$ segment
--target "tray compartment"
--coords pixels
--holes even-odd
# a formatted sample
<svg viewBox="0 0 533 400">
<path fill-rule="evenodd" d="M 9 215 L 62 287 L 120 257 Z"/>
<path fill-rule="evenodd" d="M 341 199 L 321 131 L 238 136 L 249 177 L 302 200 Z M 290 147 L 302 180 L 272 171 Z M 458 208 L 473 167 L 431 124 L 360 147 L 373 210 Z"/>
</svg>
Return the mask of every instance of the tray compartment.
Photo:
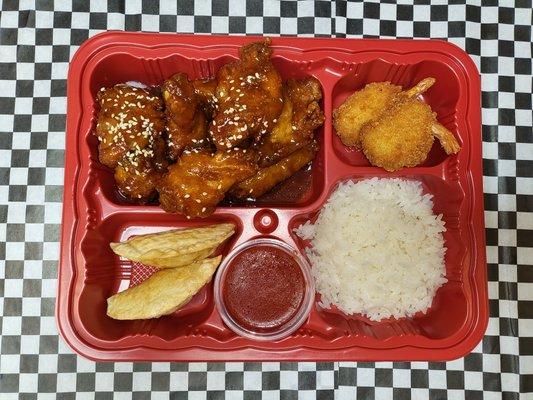
<svg viewBox="0 0 533 400">
<path fill-rule="evenodd" d="M 191 58 L 176 54 L 160 58 L 148 58 L 132 54 L 114 53 L 99 59 L 91 73 L 89 87 L 92 113 L 91 128 L 85 139 L 90 152 L 90 182 L 85 189 L 96 196 L 90 201 L 98 202 L 100 192 L 108 201 L 118 205 L 129 204 L 128 200 L 121 196 L 116 187 L 112 171 L 98 162 L 98 140 L 92 134 L 97 121 L 98 106 L 94 100 L 99 89 L 128 81 L 138 81 L 150 86 L 160 85 L 167 78 L 178 72 L 184 72 L 192 79 L 204 79 L 214 77 L 221 66 L 237 58 L 226 54 L 211 58 Z M 221 204 L 227 207 L 254 205 L 269 207 L 287 206 L 304 207 L 317 199 L 324 189 L 324 168 L 325 150 L 323 145 L 324 139 L 324 125 L 315 132 L 320 148 L 310 170 L 304 171 L 282 183 L 256 201 L 245 201 L 237 203 L 226 201 Z M 319 72 L 317 68 L 323 64 L 292 60 L 279 56 L 275 56 L 271 59 L 285 81 L 290 78 L 299 79 L 315 75 Z M 150 205 L 158 205 L 157 198 L 154 198 Z M 323 99 L 321 105 L 324 110 Z M 128 68 L 123 68 L 126 63 Z"/>
<path fill-rule="evenodd" d="M 332 91 L 332 110 L 340 106 L 346 98 L 356 91 L 362 89 L 367 83 L 389 81 L 404 88 L 409 88 L 421 80 L 430 76 L 436 78 L 436 83 L 421 97 L 437 114 L 438 121 L 455 134 L 461 144 L 461 137 L 457 134 L 458 130 L 456 121 L 457 105 L 459 93 L 459 79 L 450 67 L 438 61 L 421 61 L 413 64 L 401 63 L 395 63 L 381 59 L 371 61 L 344 65 L 344 71 L 340 78 L 335 84 Z M 363 152 L 352 147 L 343 146 L 333 127 L 332 146 L 337 157 L 347 164 L 354 166 L 371 166 Z M 447 155 L 436 140 L 427 158 L 419 167 L 430 167 L 438 165 L 451 157 Z"/>
<path fill-rule="evenodd" d="M 145 279 L 156 270 L 115 255 L 109 246 L 110 242 L 122 241 L 137 235 L 179 228 L 188 228 L 232 221 L 236 226 L 236 233 L 217 250 L 217 254 L 225 255 L 242 234 L 242 225 L 239 219 L 230 215 L 217 215 L 201 221 L 169 220 L 165 214 L 148 214 L 117 212 L 102 220 L 92 229 L 88 230 L 80 245 L 80 251 L 85 261 L 84 285 L 79 296 L 78 318 L 86 330 L 93 336 L 103 341 L 115 341 L 127 336 L 150 335 L 167 340 L 186 334 L 192 327 L 200 324 L 208 318 L 213 311 L 214 303 L 211 282 L 198 292 L 189 303 L 173 314 L 153 321 L 117 321 L 106 316 L 107 298 Z"/>
<path fill-rule="evenodd" d="M 316 300 L 316 308 L 317 312 L 327 325 L 340 328 L 338 332 L 341 338 L 347 329 L 350 335 L 371 337 L 381 340 L 389 339 L 396 336 L 419 335 L 431 340 L 451 337 L 461 329 L 468 317 L 469 312 L 467 299 L 470 289 L 467 281 L 464 277 L 464 272 L 469 270 L 469 263 L 468 250 L 465 244 L 466 231 L 467 227 L 461 223 L 461 217 L 458 210 L 461 210 L 464 200 L 464 193 L 458 183 L 450 183 L 435 175 L 429 174 L 420 175 L 413 172 L 392 174 L 394 177 L 421 182 L 424 194 L 431 194 L 433 198 L 433 210 L 435 214 L 442 214 L 446 229 L 443 234 L 444 244 L 447 249 L 445 257 L 446 275 L 448 282 L 437 291 L 432 306 L 425 314 L 419 313 L 411 318 L 393 319 L 377 323 L 359 315 L 352 316 L 344 314 L 334 307 L 326 309 L 321 306 L 319 295 Z M 318 216 L 319 210 L 313 211 L 297 215 L 289 222 L 289 230 L 297 246 L 303 251 L 310 244 L 296 236 L 294 229 L 309 220 L 314 222 Z M 348 179 L 358 181 L 375 177 L 364 174 L 355 174 Z M 392 177 L 384 172 L 376 176 L 383 178 Z M 335 185 L 330 193 L 334 191 Z"/>
</svg>

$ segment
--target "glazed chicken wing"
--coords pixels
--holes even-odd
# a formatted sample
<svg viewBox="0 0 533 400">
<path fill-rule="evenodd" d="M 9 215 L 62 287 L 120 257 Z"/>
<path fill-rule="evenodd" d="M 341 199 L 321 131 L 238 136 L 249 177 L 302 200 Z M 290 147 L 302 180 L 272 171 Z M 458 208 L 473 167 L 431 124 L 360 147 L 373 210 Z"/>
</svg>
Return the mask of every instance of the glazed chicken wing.
<svg viewBox="0 0 533 400">
<path fill-rule="evenodd" d="M 224 65 L 219 69 L 217 77 L 218 83 L 216 95 L 218 110 L 209 131 L 216 147 L 221 150 L 225 150 L 240 144 L 250 138 L 254 141 L 258 141 L 262 135 L 272 128 L 282 110 L 282 90 L 281 77 L 271 62 L 270 38 L 260 42 L 255 42 L 242 47 L 240 51 L 240 60 Z"/>
<path fill-rule="evenodd" d="M 184 151 L 177 163 L 169 167 L 168 173 L 163 177 L 158 187 L 161 207 L 168 212 L 178 212 L 183 213 L 188 217 L 206 217 L 213 213 L 217 204 L 223 199 L 225 194 L 234 184 L 243 180 L 254 174 L 257 170 L 255 158 L 252 152 L 235 148 L 223 152 L 219 152 L 214 155 L 206 150 Z"/>
<path fill-rule="evenodd" d="M 208 122 L 205 113 L 205 107 L 209 107 L 209 100 L 203 91 L 201 96 L 198 93 L 193 82 L 189 81 L 185 73 L 178 73 L 165 81 L 162 87 L 162 91 L 166 109 L 169 157 L 175 161 L 187 147 L 201 147 L 208 145 L 207 138 L 207 126 Z M 204 88 L 199 83 L 199 87 Z"/>
<path fill-rule="evenodd" d="M 101 163 L 115 170 L 115 178 L 119 191 L 127 198 L 141 202 L 145 202 L 151 199 L 155 194 L 155 185 L 161 173 L 166 168 L 165 145 L 162 135 L 164 128 L 164 122 L 162 108 L 162 100 L 150 90 L 121 84 L 110 88 L 102 88 L 97 95 L 97 101 L 100 106 L 95 133 L 99 141 L 99 159 Z"/>
<path fill-rule="evenodd" d="M 192 82 L 196 95 L 197 95 L 202 106 L 205 114 L 209 119 L 213 119 L 217 106 L 217 100 L 215 95 L 217 86 L 217 79 L 198 79 L 193 81 Z"/>
<path fill-rule="evenodd" d="M 302 79 L 289 79 L 283 86 L 283 109 L 274 128 L 261 141 L 257 148 L 260 166 L 266 167 L 282 159 L 313 140 L 314 131 L 323 124 L 325 118 L 323 112 L 318 103 L 322 97 L 321 86 L 317 79 L 311 77 Z"/>
<path fill-rule="evenodd" d="M 269 191 L 279 183 L 287 179 L 314 159 L 317 149 L 316 142 L 310 142 L 273 165 L 261 169 L 254 175 L 238 183 L 231 188 L 230 193 L 233 197 L 241 199 L 251 198 L 256 199 Z"/>
</svg>

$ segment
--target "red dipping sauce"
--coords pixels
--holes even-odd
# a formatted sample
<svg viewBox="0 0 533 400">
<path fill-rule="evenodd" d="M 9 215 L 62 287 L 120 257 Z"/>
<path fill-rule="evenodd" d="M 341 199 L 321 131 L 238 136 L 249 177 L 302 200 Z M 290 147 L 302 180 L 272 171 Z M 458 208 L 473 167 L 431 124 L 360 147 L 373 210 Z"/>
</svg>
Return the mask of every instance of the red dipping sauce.
<svg viewBox="0 0 533 400">
<path fill-rule="evenodd" d="M 304 275 L 298 262 L 293 255 L 276 246 L 265 244 L 259 244 L 245 249 L 234 257 L 229 263 L 222 285 L 222 298 L 228 313 L 238 325 L 247 330 L 259 332 L 263 331 L 275 330 L 290 321 L 297 313 L 301 306 L 305 296 L 306 286 Z"/>
</svg>

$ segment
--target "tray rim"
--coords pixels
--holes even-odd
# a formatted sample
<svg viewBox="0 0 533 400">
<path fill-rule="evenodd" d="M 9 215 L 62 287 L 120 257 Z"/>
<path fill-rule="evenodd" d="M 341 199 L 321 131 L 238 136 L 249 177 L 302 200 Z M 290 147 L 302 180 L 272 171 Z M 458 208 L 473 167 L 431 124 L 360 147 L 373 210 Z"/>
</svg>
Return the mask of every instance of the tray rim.
<svg viewBox="0 0 533 400">
<path fill-rule="evenodd" d="M 440 40 L 384 39 L 359 39 L 276 37 L 291 47 L 309 40 L 313 45 L 303 46 L 302 52 L 317 49 L 317 45 L 329 46 L 342 43 L 344 48 L 335 50 L 356 54 L 361 51 L 348 50 L 346 44 L 355 41 L 375 46 L 377 51 L 391 51 L 385 48 L 393 43 L 412 46 L 427 52 L 430 43 L 432 52 L 443 52 L 452 57 L 468 75 L 467 92 L 475 96 L 467 104 L 466 112 L 469 116 L 467 122 L 468 132 L 479 133 L 479 140 L 471 140 L 467 174 L 472 185 L 474 202 L 478 205 L 472 212 L 472 219 L 468 226 L 473 232 L 475 225 L 484 235 L 473 235 L 472 255 L 476 260 L 472 278 L 477 284 L 472 284 L 479 306 L 471 327 L 463 339 L 450 347 L 431 349 L 407 345 L 399 347 L 380 349 L 358 346 L 330 350 L 302 347 L 274 351 L 257 348 L 254 344 L 231 351 L 215 350 L 202 347 L 169 350 L 141 346 L 129 349 L 111 350 L 99 348 L 91 345 L 81 338 L 68 317 L 70 293 L 73 289 L 75 272 L 73 266 L 75 261 L 73 237 L 77 229 L 78 213 L 75 191 L 77 187 L 81 162 L 78 152 L 66 151 L 62 225 L 56 308 L 56 320 L 61 336 L 76 353 L 95 361 L 261 361 L 327 361 L 331 360 L 346 361 L 452 360 L 470 352 L 481 339 L 488 323 L 488 306 L 486 261 L 485 244 L 481 157 L 481 108 L 468 109 L 473 101 L 476 106 L 480 100 L 475 95 L 481 93 L 479 72 L 470 57 L 459 46 Z M 154 37 L 161 38 L 160 44 L 137 46 L 156 47 L 177 45 L 180 39 L 217 41 L 225 46 L 239 46 L 246 42 L 256 40 L 262 36 L 232 36 L 169 34 L 108 31 L 96 35 L 84 42 L 73 57 L 69 67 L 68 82 L 82 81 L 73 76 L 73 71 L 79 63 L 82 68 L 87 60 L 99 52 L 114 45 L 123 45 L 138 37 Z M 67 135 L 72 130 L 67 117 L 67 131 L 66 149 L 77 147 L 78 135 Z M 73 100 L 67 83 L 67 114 Z M 472 147 L 478 147 L 479 159 L 472 156 Z M 394 53 L 410 53 L 414 50 L 404 51 L 395 50 Z M 81 125 L 81 119 L 78 115 L 76 126 Z M 79 96 L 76 105 L 82 106 Z M 475 126 L 471 126 L 470 119 L 474 119 Z M 479 307 L 484 302 L 487 307 Z M 147 357 L 146 350 L 150 351 Z"/>
</svg>

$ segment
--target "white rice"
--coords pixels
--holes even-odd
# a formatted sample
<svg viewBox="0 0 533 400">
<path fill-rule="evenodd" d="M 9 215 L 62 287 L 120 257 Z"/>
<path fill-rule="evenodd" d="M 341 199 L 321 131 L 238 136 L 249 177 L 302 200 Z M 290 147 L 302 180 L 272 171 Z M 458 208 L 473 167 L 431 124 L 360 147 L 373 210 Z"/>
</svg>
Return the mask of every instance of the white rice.
<svg viewBox="0 0 533 400">
<path fill-rule="evenodd" d="M 397 179 L 382 179 L 375 178 L 358 182 L 348 181 L 341 184 L 334 192 L 324 206 L 314 224 L 307 222 L 295 230 L 297 235 L 306 240 L 310 240 L 311 247 L 306 250 L 312 265 L 312 270 L 323 307 L 328 308 L 332 304 L 346 314 L 362 313 L 372 320 L 394 317 L 399 318 L 412 315 L 419 311 L 425 312 L 431 305 L 436 290 L 446 282 L 444 261 L 445 249 L 442 234 L 445 230 L 442 215 L 434 216 L 432 209 L 433 205 L 430 194 L 423 195 L 421 183 Z"/>
</svg>

